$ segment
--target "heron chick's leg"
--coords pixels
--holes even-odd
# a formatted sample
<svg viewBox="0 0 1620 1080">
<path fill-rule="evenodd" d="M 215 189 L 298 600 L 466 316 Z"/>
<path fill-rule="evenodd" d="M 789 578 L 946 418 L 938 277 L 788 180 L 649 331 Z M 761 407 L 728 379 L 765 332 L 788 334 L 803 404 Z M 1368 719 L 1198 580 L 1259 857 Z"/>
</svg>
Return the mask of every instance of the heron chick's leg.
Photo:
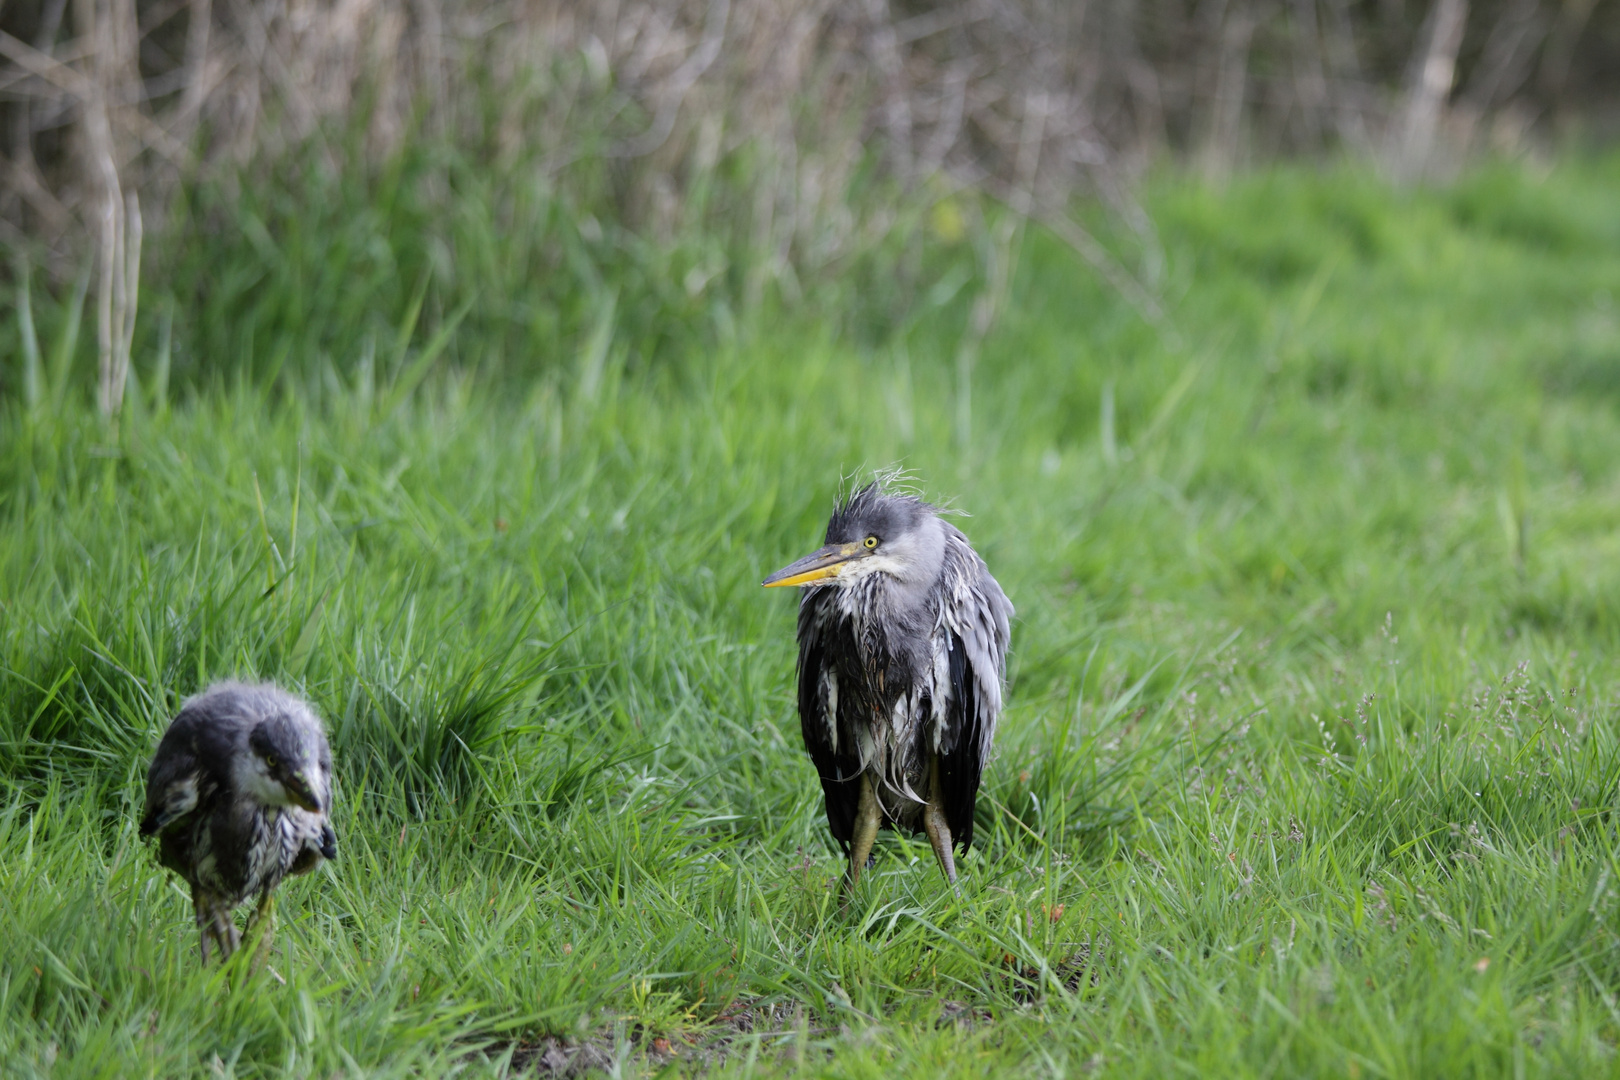
<svg viewBox="0 0 1620 1080">
<path fill-rule="evenodd" d="M 240 934 L 236 926 L 231 907 L 217 902 L 214 906 L 214 921 L 216 940 L 221 949 L 222 959 L 227 959 L 235 953 L 240 944 Z"/>
<path fill-rule="evenodd" d="M 939 776 L 939 765 L 937 757 L 931 755 L 929 761 L 929 794 L 923 813 L 923 824 L 939 864 L 950 885 L 960 895 L 953 855 L 953 841 L 943 806 L 943 794 Z"/>
<path fill-rule="evenodd" d="M 217 896 L 194 888 L 193 895 L 194 908 L 199 932 L 202 963 L 206 965 L 210 955 L 210 943 L 217 946 L 222 961 L 229 958 L 237 946 L 239 939 L 228 908 L 223 905 Z"/>
<path fill-rule="evenodd" d="M 194 886 L 193 893 L 193 900 L 196 923 L 199 934 L 199 944 L 202 964 L 206 966 L 209 960 L 210 942 L 215 930 L 212 907 L 204 893 Z"/>
<path fill-rule="evenodd" d="M 275 916 L 273 892 L 268 888 L 261 892 L 257 906 L 249 921 L 247 933 L 250 938 L 257 937 L 253 957 L 249 969 L 256 970 L 267 962 L 273 945 L 275 928 Z"/>
<path fill-rule="evenodd" d="M 852 893 L 871 853 L 881 821 L 881 814 L 874 782 L 870 771 L 863 771 L 859 777 L 860 789 L 850 849 L 850 859 L 846 880 L 846 889 Z"/>
</svg>

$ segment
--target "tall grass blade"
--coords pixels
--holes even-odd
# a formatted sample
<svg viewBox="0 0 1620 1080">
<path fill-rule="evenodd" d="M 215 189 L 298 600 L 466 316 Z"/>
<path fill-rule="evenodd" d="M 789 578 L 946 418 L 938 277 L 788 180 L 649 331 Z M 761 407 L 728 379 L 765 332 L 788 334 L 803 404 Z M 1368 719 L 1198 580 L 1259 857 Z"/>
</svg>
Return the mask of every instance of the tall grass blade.
<svg viewBox="0 0 1620 1080">
<path fill-rule="evenodd" d="M 90 286 L 93 262 L 86 262 L 75 282 L 71 298 L 63 313 L 51 351 L 49 391 L 52 415 L 61 416 L 67 398 L 82 320 L 85 300 Z"/>
<path fill-rule="evenodd" d="M 24 260 L 20 259 L 16 271 L 19 281 L 18 317 L 23 357 L 23 401 L 30 414 L 36 411 L 42 399 L 43 389 L 43 380 L 40 351 L 33 315 L 31 288 L 31 270 Z"/>
<path fill-rule="evenodd" d="M 380 415 L 389 415 L 407 400 L 432 370 L 434 364 L 452 339 L 473 304 L 469 299 L 461 305 L 438 329 L 418 355 L 397 379 L 379 410 Z"/>
</svg>

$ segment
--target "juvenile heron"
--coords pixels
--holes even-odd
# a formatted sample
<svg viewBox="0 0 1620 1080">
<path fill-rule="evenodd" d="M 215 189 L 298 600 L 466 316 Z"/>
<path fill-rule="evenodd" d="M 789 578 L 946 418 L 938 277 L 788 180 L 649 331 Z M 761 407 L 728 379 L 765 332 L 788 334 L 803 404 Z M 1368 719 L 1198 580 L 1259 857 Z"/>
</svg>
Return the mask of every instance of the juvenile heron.
<svg viewBox="0 0 1620 1080">
<path fill-rule="evenodd" d="M 158 835 L 160 863 L 183 877 L 191 887 L 204 964 L 208 961 L 211 940 L 228 957 L 241 941 L 231 912 L 255 892 L 259 899 L 250 927 L 263 922 L 260 957 L 267 954 L 273 930 L 273 890 L 286 875 L 307 873 L 336 854 L 336 838 L 329 819 L 332 803 L 331 753 L 320 721 L 306 703 L 270 684 L 250 685 L 225 681 L 186 701 L 164 734 L 149 769 L 141 836 Z"/>
<path fill-rule="evenodd" d="M 763 582 L 766 587 L 803 586 L 798 619 L 798 701 L 804 742 L 821 778 L 830 832 L 849 856 L 847 884 L 852 890 L 867 862 L 880 825 L 926 833 L 946 879 L 955 887 L 954 845 L 971 846 L 976 795 L 1001 709 L 1012 605 L 964 535 L 921 498 L 886 491 L 883 477 L 850 495 L 831 515 L 823 548 L 774 573 Z"/>
</svg>

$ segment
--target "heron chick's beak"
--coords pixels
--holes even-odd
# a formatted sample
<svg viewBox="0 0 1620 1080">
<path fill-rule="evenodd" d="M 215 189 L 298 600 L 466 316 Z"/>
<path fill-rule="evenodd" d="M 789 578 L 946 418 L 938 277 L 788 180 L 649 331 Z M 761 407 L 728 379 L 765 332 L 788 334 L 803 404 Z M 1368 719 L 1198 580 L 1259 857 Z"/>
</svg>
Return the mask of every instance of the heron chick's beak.
<svg viewBox="0 0 1620 1080">
<path fill-rule="evenodd" d="M 866 549 L 859 543 L 829 544 L 815 552 L 775 572 L 762 582 L 763 587 L 778 587 L 806 585 L 835 578 L 851 561 L 866 554 Z"/>
<path fill-rule="evenodd" d="M 304 773 L 296 772 L 287 776 L 282 782 L 284 788 L 295 803 L 303 809 L 312 813 L 320 813 L 322 809 L 320 801 Z"/>
</svg>

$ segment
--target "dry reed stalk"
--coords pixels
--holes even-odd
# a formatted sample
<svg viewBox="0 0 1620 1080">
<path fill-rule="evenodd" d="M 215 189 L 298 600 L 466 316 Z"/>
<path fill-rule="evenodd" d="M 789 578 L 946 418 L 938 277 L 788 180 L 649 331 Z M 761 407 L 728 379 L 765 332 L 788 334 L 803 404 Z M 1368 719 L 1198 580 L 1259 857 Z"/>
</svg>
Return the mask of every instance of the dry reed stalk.
<svg viewBox="0 0 1620 1080">
<path fill-rule="evenodd" d="M 98 274 L 97 283 L 98 371 L 98 402 L 103 419 L 114 421 L 122 406 L 138 302 L 139 257 L 142 229 L 138 197 L 134 190 L 126 191 L 121 176 L 121 163 L 131 156 L 126 147 L 128 124 L 114 124 L 114 116 L 136 108 L 140 86 L 135 53 L 139 38 L 133 0 L 76 0 L 75 17 L 90 39 L 88 74 L 79 87 L 83 116 L 83 154 L 94 177 Z"/>
<path fill-rule="evenodd" d="M 1203 144 L 1199 156 L 1201 168 L 1206 177 L 1219 180 L 1229 173 L 1237 159 L 1247 92 L 1250 48 L 1259 20 L 1254 8 L 1240 0 L 1227 14 L 1221 29 L 1214 92 L 1212 96 Z"/>
<path fill-rule="evenodd" d="M 1434 157 L 1434 141 L 1443 106 L 1451 92 L 1455 77 L 1457 56 L 1462 42 L 1468 11 L 1468 0 L 1436 0 L 1427 24 L 1428 32 L 1421 52 L 1415 55 L 1406 95 L 1393 131 L 1388 155 L 1390 171 L 1396 179 L 1409 182 L 1420 179 Z"/>
</svg>

